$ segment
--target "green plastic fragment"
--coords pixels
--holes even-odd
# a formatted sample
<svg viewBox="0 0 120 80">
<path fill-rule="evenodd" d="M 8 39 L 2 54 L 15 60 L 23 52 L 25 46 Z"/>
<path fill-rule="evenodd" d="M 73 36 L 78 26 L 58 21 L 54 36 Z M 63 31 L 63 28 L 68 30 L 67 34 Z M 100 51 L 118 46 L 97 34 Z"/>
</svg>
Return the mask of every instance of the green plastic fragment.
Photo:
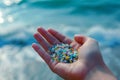
<svg viewBox="0 0 120 80">
<path fill-rule="evenodd" d="M 52 61 L 56 61 L 66 63 L 72 63 L 76 61 L 77 61 L 78 57 L 78 53 L 77 50 L 73 49 L 70 45 L 62 43 L 61 44 L 57 44 L 52 46 L 49 50 Z"/>
</svg>

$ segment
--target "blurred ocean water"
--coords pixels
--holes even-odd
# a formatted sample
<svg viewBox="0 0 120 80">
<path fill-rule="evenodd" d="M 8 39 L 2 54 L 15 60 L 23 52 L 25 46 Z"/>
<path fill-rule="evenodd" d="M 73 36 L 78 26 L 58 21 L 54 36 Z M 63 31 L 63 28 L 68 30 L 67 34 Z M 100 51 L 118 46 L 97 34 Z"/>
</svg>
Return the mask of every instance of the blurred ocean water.
<svg viewBox="0 0 120 80">
<path fill-rule="evenodd" d="M 68 0 L 1 0 L 0 3 L 0 80 L 62 80 L 60 77 L 53 73 L 52 73 L 48 67 L 40 57 L 35 52 L 30 45 L 34 42 L 36 42 L 33 37 L 33 35 L 36 31 L 37 27 L 41 26 L 47 29 L 49 28 L 53 28 L 66 35 L 73 39 L 74 34 L 81 34 L 89 36 L 94 38 L 99 41 L 102 54 L 103 57 L 105 62 L 112 71 L 117 77 L 119 80 L 120 78 L 120 62 L 119 64 L 120 58 L 120 6 L 120 0 Z"/>
</svg>

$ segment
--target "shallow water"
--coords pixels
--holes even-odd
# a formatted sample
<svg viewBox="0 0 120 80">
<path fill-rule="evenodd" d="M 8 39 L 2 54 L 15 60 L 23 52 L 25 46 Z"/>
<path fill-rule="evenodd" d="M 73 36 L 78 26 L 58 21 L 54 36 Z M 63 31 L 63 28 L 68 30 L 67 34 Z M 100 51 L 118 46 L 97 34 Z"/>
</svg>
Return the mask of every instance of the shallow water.
<svg viewBox="0 0 120 80">
<path fill-rule="evenodd" d="M 0 3 L 0 56 L 0 80 L 40 80 L 38 79 L 45 80 L 62 80 L 62 79 L 53 73 L 52 73 L 48 67 L 44 62 L 38 55 L 31 47 L 31 44 L 36 41 L 34 40 L 33 35 L 36 31 L 37 26 L 42 26 L 47 29 L 49 28 L 53 28 L 66 35 L 73 39 L 74 34 L 83 34 L 94 38 L 99 41 L 102 54 L 103 57 L 105 62 L 116 76 L 119 80 L 120 78 L 120 63 L 119 65 L 120 57 L 119 53 L 120 51 L 120 15 L 120 9 L 119 11 L 120 5 L 120 1 L 118 0 L 96 0 L 98 1 L 93 0 L 89 1 L 90 0 L 80 0 L 82 1 L 74 0 L 41 0 L 43 1 L 37 0 L 1 0 Z"/>
</svg>

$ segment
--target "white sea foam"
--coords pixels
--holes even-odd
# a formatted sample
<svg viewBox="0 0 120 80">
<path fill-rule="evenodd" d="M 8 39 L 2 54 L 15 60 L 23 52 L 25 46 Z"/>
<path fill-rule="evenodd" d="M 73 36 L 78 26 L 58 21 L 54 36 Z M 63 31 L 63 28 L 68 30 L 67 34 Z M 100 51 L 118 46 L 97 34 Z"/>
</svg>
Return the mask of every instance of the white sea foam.
<svg viewBox="0 0 120 80">
<path fill-rule="evenodd" d="M 50 79 L 52 80 L 56 80 L 58 77 L 54 74 L 52 73 L 48 67 L 44 62 L 38 55 L 39 54 L 35 54 L 35 53 L 31 47 L 32 46 L 27 46 L 22 49 L 19 48 L 15 46 L 5 46 L 1 48 L 0 51 L 0 73 L 1 71 L 0 75 L 0 79 L 3 80 L 22 80 L 20 79 L 25 80 L 37 80 L 41 79 L 50 80 Z M 46 76 L 48 77 L 45 77 Z"/>
<path fill-rule="evenodd" d="M 88 35 L 94 38 L 100 42 L 102 46 L 111 46 L 112 47 L 113 46 L 120 45 L 120 35 L 117 34 L 120 34 L 120 28 L 112 29 L 106 28 L 102 28 L 102 26 L 95 26 L 91 28 L 88 30 L 87 36 Z"/>
</svg>

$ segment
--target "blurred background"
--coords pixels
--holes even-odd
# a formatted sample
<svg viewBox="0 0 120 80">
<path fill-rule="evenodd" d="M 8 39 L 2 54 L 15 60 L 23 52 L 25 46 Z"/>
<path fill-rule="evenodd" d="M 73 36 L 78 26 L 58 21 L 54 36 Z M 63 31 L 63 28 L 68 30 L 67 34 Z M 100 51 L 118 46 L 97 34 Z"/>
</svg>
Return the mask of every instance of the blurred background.
<svg viewBox="0 0 120 80">
<path fill-rule="evenodd" d="M 74 34 L 81 34 L 89 36 L 94 38 L 98 41 L 99 41 L 101 51 L 105 62 L 115 75 L 120 80 L 120 62 L 119 64 L 120 58 L 120 0 L 0 0 L 0 80 L 62 80 L 60 77 L 51 72 L 47 65 L 44 62 L 32 48 L 31 45 L 34 42 L 36 42 L 34 38 L 33 39 L 33 35 L 36 31 L 36 28 L 40 26 L 44 27 L 45 29 L 52 28 L 53 28 L 62 33 L 68 36 L 72 39 L 73 39 Z"/>
</svg>

